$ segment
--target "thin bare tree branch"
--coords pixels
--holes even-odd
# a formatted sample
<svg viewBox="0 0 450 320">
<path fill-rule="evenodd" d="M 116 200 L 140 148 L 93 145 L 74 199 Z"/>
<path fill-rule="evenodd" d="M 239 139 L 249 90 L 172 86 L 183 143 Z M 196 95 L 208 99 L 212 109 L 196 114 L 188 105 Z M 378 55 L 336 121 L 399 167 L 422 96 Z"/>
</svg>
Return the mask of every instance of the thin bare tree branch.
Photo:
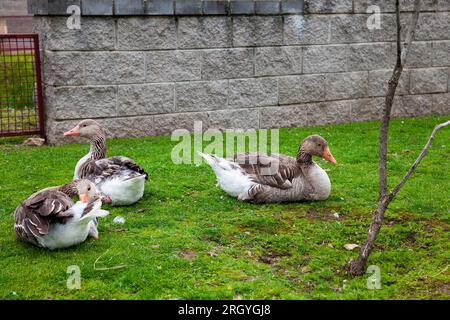
<svg viewBox="0 0 450 320">
<path fill-rule="evenodd" d="M 411 42 L 414 38 L 420 10 L 420 6 L 421 0 L 415 0 L 414 7 L 413 15 L 411 19 L 409 27 L 404 46 L 403 51 L 401 55 L 401 61 L 404 67 L 405 64 L 406 66 L 409 51 Z"/>
<path fill-rule="evenodd" d="M 388 91 L 385 100 L 385 105 L 384 105 L 382 121 L 380 128 L 379 145 L 379 202 L 387 193 L 387 154 L 388 134 L 391 112 L 394 100 L 396 90 L 402 72 L 401 51 L 401 28 L 400 15 L 399 0 L 396 0 L 396 16 L 397 38 L 397 58 L 393 73 L 389 81 Z"/>
<path fill-rule="evenodd" d="M 397 185 L 390 193 L 389 196 L 390 199 L 393 199 L 409 178 L 415 170 L 425 156 L 433 141 L 437 132 L 438 131 L 442 128 L 447 126 L 450 125 L 450 119 L 449 121 L 436 125 L 427 143 L 426 144 L 418 157 L 412 165 L 408 171 Z"/>
<path fill-rule="evenodd" d="M 387 160 L 388 134 L 392 108 L 397 87 L 415 32 L 419 16 L 420 8 L 420 0 L 415 0 L 414 7 L 414 12 L 410 24 L 403 50 L 401 44 L 401 32 L 400 9 L 399 0 L 396 0 L 397 44 L 397 58 L 393 73 L 389 81 L 388 91 L 385 100 L 382 120 L 380 128 L 379 149 L 379 195 L 377 207 L 373 213 L 372 223 L 369 227 L 367 239 L 365 243 L 362 247 L 358 258 L 349 262 L 346 267 L 347 271 L 352 275 L 360 275 L 364 273 L 366 264 L 375 242 L 377 236 L 381 228 L 385 213 L 389 204 L 414 171 L 425 155 L 433 140 L 437 130 L 447 125 L 447 122 L 436 127 L 424 149 L 410 169 L 392 192 L 388 193 L 387 180 Z"/>
<path fill-rule="evenodd" d="M 380 132 L 379 151 L 379 197 L 386 196 L 387 194 L 387 156 L 388 134 L 392 108 L 394 102 L 395 94 L 409 51 L 411 43 L 414 38 L 416 28 L 419 16 L 421 0 L 415 0 L 414 5 L 414 12 L 410 22 L 409 28 L 403 48 L 401 45 L 401 21 L 399 1 L 396 0 L 396 26 L 397 32 L 396 36 L 397 52 L 397 60 L 390 80 L 387 94 L 385 100 L 385 104 Z"/>
</svg>

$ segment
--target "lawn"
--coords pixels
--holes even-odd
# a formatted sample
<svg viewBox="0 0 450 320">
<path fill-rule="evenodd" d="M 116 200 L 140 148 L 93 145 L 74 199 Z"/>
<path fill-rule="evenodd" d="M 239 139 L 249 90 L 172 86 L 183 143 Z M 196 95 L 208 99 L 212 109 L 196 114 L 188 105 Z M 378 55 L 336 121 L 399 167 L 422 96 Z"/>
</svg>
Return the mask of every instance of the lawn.
<svg viewBox="0 0 450 320">
<path fill-rule="evenodd" d="M 0 54 L 0 131 L 3 132 L 29 131 L 36 130 L 36 115 L 34 99 L 35 83 L 35 78 L 33 61 L 34 57 L 32 54 L 23 54 L 16 55 Z"/>
<path fill-rule="evenodd" d="M 33 61 L 35 57 L 31 54 L 22 54 L 14 55 L 2 54 L 0 62 L 0 108 L 27 108 L 34 107 L 34 92 L 35 78 Z"/>
<path fill-rule="evenodd" d="M 448 299 L 450 290 L 449 249 L 450 129 L 444 129 L 439 132 L 429 153 L 410 180 L 391 205 L 369 264 L 378 266 L 381 271 L 381 290 L 368 290 L 366 283 L 368 275 L 352 279 L 342 272 L 343 265 L 358 252 L 344 249 L 344 245 L 350 243 L 363 244 L 377 196 L 377 162 L 378 122 L 348 124 L 280 130 L 280 152 L 295 156 L 299 140 L 315 132 L 328 140 L 338 165 L 332 166 L 319 159 L 318 163 L 327 170 L 332 182 L 332 194 L 327 201 L 284 204 L 256 205 L 241 203 L 227 195 L 215 186 L 215 177 L 207 165 L 176 165 L 171 162 L 171 149 L 176 144 L 167 137 L 156 137 L 108 140 L 108 155 L 127 155 L 147 169 L 150 174 L 144 197 L 137 205 L 120 208 L 107 208 L 111 214 L 100 222 L 100 239 L 88 241 L 70 249 L 51 252 L 35 248 L 16 240 L 13 231 L 13 211 L 19 202 L 38 189 L 67 182 L 71 178 L 76 161 L 88 151 L 88 144 L 72 144 L 34 148 L 20 145 L 20 138 L 0 139 L 1 162 L 0 173 L 0 297 L 6 299 L 299 299 L 393 299 L 418 298 Z M 413 119 L 397 119 L 391 123 L 389 155 L 390 185 L 394 185 L 417 156 L 435 124 L 449 117 L 428 117 Z M 81 290 L 70 290 L 66 287 L 67 267 L 77 264 L 81 271 Z M 127 220 L 123 225 L 114 224 L 113 219 L 120 214 Z"/>
</svg>

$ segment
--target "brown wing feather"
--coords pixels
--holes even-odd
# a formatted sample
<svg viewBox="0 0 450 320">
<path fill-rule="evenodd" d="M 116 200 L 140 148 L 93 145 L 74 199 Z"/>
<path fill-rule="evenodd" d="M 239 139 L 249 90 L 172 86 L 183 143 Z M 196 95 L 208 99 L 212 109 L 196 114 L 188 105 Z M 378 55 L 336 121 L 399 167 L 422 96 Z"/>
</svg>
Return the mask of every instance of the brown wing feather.
<svg viewBox="0 0 450 320">
<path fill-rule="evenodd" d="M 145 175 L 146 179 L 148 179 L 148 174 L 138 165 L 132 160 L 125 157 L 117 156 L 104 159 L 96 160 L 89 160 L 81 166 L 79 170 L 79 174 L 80 178 L 88 178 L 92 175 L 97 176 L 102 176 L 106 177 L 110 176 L 124 168 L 128 169 L 135 172 L 139 174 Z"/>
<path fill-rule="evenodd" d="M 146 179 L 148 179 L 148 176 L 147 172 L 132 160 L 126 157 L 118 156 L 114 157 L 112 157 L 108 158 L 109 161 L 116 165 L 122 166 L 127 168 L 138 173 L 146 176 Z"/>
<path fill-rule="evenodd" d="M 296 177 L 301 174 L 301 170 L 296 164 L 295 159 L 287 156 L 279 155 L 274 155 L 270 156 L 265 154 L 253 153 L 241 153 L 235 155 L 231 160 L 237 163 L 244 172 L 249 175 L 252 180 L 253 181 L 263 185 L 266 185 L 282 189 L 287 189 L 292 188 L 292 180 Z"/>
<path fill-rule="evenodd" d="M 46 189 L 34 194 L 20 204 L 16 209 L 14 213 L 15 219 L 15 232 L 20 239 L 38 245 L 37 238 L 41 237 L 47 234 L 49 230 L 50 223 L 61 219 L 71 217 L 66 211 L 74 204 L 71 198 L 62 192 L 52 189 Z"/>
</svg>

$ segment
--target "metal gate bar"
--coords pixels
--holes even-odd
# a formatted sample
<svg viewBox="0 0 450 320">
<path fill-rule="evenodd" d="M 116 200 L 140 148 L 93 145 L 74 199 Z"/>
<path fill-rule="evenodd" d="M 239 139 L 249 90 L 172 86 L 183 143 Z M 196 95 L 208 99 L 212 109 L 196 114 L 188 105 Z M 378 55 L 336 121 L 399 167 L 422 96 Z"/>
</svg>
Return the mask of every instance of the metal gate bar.
<svg viewBox="0 0 450 320">
<path fill-rule="evenodd" d="M 42 87 L 41 70 L 39 44 L 39 39 L 37 34 L 0 34 L 0 136 L 13 136 L 39 134 L 43 139 L 45 136 L 43 94 Z"/>
</svg>

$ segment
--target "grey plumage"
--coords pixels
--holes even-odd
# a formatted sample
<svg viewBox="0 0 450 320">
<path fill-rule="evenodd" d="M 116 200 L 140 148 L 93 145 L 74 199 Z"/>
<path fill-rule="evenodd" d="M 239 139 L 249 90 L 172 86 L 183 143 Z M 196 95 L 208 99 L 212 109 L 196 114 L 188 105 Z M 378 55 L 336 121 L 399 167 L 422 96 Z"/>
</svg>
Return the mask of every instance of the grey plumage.
<svg viewBox="0 0 450 320">
<path fill-rule="evenodd" d="M 66 219 L 71 217 L 70 207 L 74 205 L 71 197 L 73 195 L 70 191 L 76 182 L 73 182 L 66 186 L 50 188 L 42 190 L 32 195 L 27 199 L 19 204 L 14 213 L 15 222 L 14 229 L 17 236 L 20 240 L 31 243 L 38 246 L 37 238 L 44 236 L 48 233 L 50 224 L 53 223 L 64 223 Z M 69 192 L 69 194 L 65 193 L 64 191 Z"/>
</svg>

